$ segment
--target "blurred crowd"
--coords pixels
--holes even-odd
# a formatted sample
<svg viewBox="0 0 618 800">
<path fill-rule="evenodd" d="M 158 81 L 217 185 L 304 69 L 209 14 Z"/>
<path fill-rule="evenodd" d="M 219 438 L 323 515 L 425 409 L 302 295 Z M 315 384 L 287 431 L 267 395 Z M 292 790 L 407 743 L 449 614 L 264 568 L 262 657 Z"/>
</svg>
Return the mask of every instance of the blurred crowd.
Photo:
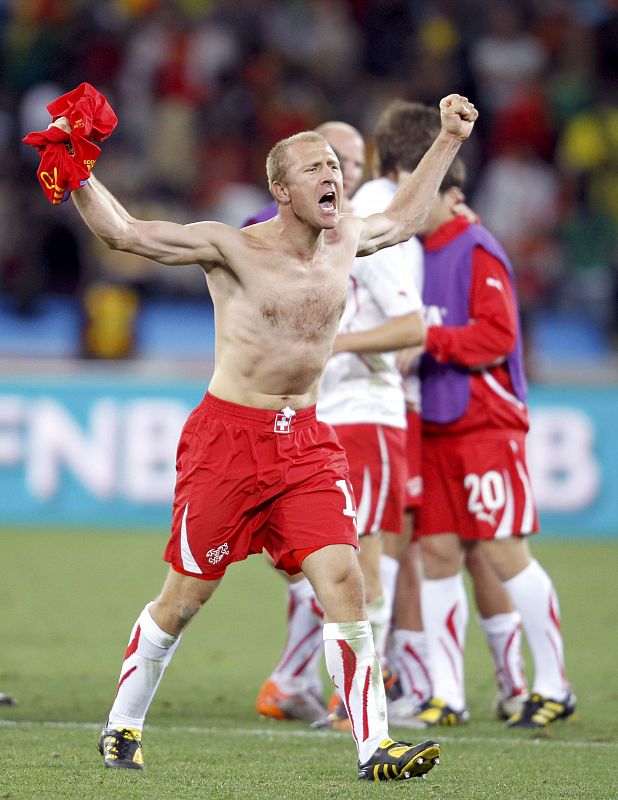
<svg viewBox="0 0 618 800">
<path fill-rule="evenodd" d="M 207 295 L 199 270 L 163 268 L 140 259 L 104 251 L 85 230 L 70 202 L 58 208 L 48 205 L 36 182 L 37 153 L 19 141 L 28 131 L 45 129 L 50 120 L 44 105 L 85 80 L 106 94 L 121 120 L 96 166 L 97 174 L 136 216 L 189 221 L 212 219 L 238 225 L 267 200 L 264 164 L 269 147 L 278 139 L 329 119 L 343 119 L 359 128 L 370 142 L 378 114 L 395 96 L 434 104 L 451 91 L 468 95 L 481 111 L 476 133 L 463 150 L 469 173 L 467 196 L 487 227 L 502 240 L 515 265 L 524 315 L 548 308 L 589 316 L 609 337 L 615 336 L 618 313 L 618 3 L 612 0 L 267 0 L 0 0 L 0 293 L 19 314 L 36 314 L 39 300 L 50 293 L 90 298 L 104 286 L 122 287 L 133 294 L 118 295 L 125 308 L 146 295 Z"/>
</svg>

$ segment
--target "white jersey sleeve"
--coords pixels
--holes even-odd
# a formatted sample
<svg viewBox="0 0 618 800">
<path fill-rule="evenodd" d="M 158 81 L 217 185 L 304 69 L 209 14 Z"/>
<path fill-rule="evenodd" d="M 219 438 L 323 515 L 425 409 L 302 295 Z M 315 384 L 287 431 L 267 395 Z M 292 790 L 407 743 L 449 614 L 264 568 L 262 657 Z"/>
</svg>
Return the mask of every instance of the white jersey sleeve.
<svg viewBox="0 0 618 800">
<path fill-rule="evenodd" d="M 366 216 L 383 211 L 393 198 L 398 188 L 396 183 L 386 178 L 379 179 L 367 182 L 359 188 L 353 199 L 353 211 L 360 216 Z M 400 244 L 393 248 L 387 248 L 367 258 L 372 258 L 382 255 L 388 256 L 393 250 L 397 250 L 410 272 L 420 307 L 424 277 L 424 259 L 422 247 L 418 240 L 414 237 L 408 241 Z M 409 405 L 420 408 L 420 383 L 416 365 L 404 379 L 404 388 L 406 401 Z"/>
<path fill-rule="evenodd" d="M 340 353 L 329 360 L 322 379 L 317 409 L 319 418 L 331 424 L 368 423 L 405 427 L 405 405 L 402 379 L 396 367 L 394 353 Z M 346 306 L 339 328 L 340 332 L 353 332 L 371 329 L 386 322 L 390 319 L 420 310 L 422 303 L 414 283 L 415 261 L 422 257 L 422 250 L 416 239 L 403 244 L 381 250 L 369 256 L 355 259 L 349 282 Z M 363 216 L 379 211 L 385 207 L 396 188 L 389 180 L 381 179 L 365 185 L 355 197 L 355 205 L 366 210 Z"/>
</svg>

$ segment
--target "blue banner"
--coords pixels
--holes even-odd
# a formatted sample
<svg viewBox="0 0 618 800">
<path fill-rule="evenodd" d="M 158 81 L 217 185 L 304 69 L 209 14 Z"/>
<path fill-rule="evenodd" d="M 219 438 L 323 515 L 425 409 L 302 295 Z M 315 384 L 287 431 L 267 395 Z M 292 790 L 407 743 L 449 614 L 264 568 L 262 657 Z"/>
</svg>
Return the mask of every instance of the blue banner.
<svg viewBox="0 0 618 800">
<path fill-rule="evenodd" d="M 206 384 L 164 380 L 141 380 L 120 376 L 78 374 L 73 377 L 0 379 L 0 523 L 44 526 L 169 528 L 175 472 L 175 451 L 180 430 L 190 410 L 202 399 Z M 528 440 L 528 462 L 544 530 L 558 535 L 618 537 L 618 387 L 533 387 L 530 397 L 531 431 Z"/>
</svg>

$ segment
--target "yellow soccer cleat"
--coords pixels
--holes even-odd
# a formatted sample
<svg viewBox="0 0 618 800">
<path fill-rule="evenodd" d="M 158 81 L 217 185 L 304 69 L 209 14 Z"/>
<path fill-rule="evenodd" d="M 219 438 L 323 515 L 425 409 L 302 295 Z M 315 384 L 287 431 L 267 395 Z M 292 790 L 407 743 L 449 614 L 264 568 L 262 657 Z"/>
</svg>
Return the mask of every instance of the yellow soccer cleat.
<svg viewBox="0 0 618 800">
<path fill-rule="evenodd" d="M 551 723 L 560 719 L 565 719 L 574 715 L 576 708 L 576 696 L 570 691 L 566 697 L 560 701 L 534 693 L 512 717 L 505 723 L 508 728 L 524 728 L 539 729 L 547 727 Z"/>
<path fill-rule="evenodd" d="M 144 770 L 141 740 L 141 731 L 133 728 L 104 728 L 101 733 L 97 748 L 103 756 L 105 767 L 110 768 L 133 769 Z"/>
<path fill-rule="evenodd" d="M 403 742 L 396 742 L 391 739 L 384 739 L 367 762 L 358 765 L 358 779 L 377 782 L 382 781 L 396 781 L 405 780 L 415 777 L 423 777 L 435 766 L 439 764 L 440 746 L 436 742 L 426 741 L 416 746 Z"/>
<path fill-rule="evenodd" d="M 414 716 L 410 717 L 406 722 L 405 727 L 416 729 L 423 729 L 436 726 L 456 726 L 468 721 L 469 715 L 465 709 L 460 712 L 454 710 L 442 700 L 434 697 L 422 705 Z"/>
</svg>

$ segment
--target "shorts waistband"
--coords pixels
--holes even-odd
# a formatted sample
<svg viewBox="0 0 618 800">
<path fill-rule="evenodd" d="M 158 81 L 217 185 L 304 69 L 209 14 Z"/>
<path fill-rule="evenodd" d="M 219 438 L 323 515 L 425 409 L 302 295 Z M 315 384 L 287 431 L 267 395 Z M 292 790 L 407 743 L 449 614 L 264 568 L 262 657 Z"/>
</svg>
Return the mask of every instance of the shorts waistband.
<svg viewBox="0 0 618 800">
<path fill-rule="evenodd" d="M 212 415 L 221 418 L 234 419 L 235 423 L 243 427 L 279 433 L 293 432 L 313 425 L 317 422 L 315 405 L 296 410 L 288 407 L 278 410 L 271 410 L 242 405 L 223 400 L 207 392 L 200 405 Z M 274 427 L 281 422 L 278 430 Z M 288 421 L 287 430 L 284 423 Z"/>
</svg>

